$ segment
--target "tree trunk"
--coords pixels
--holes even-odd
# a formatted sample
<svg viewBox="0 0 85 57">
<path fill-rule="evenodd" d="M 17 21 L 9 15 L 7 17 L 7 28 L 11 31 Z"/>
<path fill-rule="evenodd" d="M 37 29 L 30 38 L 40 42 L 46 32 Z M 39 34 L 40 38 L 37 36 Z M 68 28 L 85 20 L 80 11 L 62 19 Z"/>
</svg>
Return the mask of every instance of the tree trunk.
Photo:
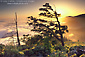
<svg viewBox="0 0 85 57">
<path fill-rule="evenodd" d="M 19 36 L 18 32 L 17 21 L 17 15 L 15 11 L 16 23 L 16 31 L 17 35 L 18 47 L 20 45 Z"/>
<path fill-rule="evenodd" d="M 55 15 L 58 23 L 59 25 L 59 29 L 61 37 L 61 41 L 63 47 L 64 46 L 63 35 L 61 32 L 60 25 L 60 23 L 57 16 L 57 12 L 55 10 Z"/>
<path fill-rule="evenodd" d="M 64 46 L 63 35 L 61 33 L 61 40 L 62 46 Z"/>
</svg>

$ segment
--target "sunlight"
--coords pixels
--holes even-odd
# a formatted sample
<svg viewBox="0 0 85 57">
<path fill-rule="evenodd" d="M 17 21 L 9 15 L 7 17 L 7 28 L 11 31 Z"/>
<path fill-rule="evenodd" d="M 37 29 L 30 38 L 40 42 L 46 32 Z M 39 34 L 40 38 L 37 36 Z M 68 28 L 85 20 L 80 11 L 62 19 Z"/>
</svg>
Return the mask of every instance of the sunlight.
<svg viewBox="0 0 85 57">
<path fill-rule="evenodd" d="M 62 8 L 60 8 L 56 9 L 57 13 L 62 15 L 58 18 L 62 17 L 65 17 L 66 16 L 65 12 L 66 14 L 66 9 Z"/>
<path fill-rule="evenodd" d="M 11 30 L 8 30 L 8 32 L 12 32 L 14 30 L 9 29 Z"/>
<path fill-rule="evenodd" d="M 70 33 L 72 34 L 69 34 L 70 37 L 74 36 L 74 34 Z"/>
<path fill-rule="evenodd" d="M 67 14 L 70 14 L 68 13 L 69 11 L 67 8 L 63 7 L 57 7 L 56 10 L 58 14 L 61 14 L 60 18 L 59 16 L 58 18 L 61 23 L 63 19 L 63 18 L 67 16 Z"/>
<path fill-rule="evenodd" d="M 63 13 L 62 9 L 60 9 L 56 12 L 59 14 L 63 14 Z"/>
</svg>

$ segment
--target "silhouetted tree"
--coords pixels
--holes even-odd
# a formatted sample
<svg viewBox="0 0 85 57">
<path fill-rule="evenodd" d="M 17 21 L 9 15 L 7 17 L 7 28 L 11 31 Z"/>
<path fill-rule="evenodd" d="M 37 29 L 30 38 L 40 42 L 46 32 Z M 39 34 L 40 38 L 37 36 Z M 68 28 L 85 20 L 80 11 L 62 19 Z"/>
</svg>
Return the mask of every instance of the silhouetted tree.
<svg viewBox="0 0 85 57">
<path fill-rule="evenodd" d="M 29 19 L 27 23 L 30 25 L 33 25 L 35 27 L 30 31 L 36 31 L 40 33 L 43 37 L 44 38 L 46 36 L 50 36 L 51 38 L 55 38 L 59 40 L 60 42 L 61 40 L 62 46 L 64 46 L 63 35 L 65 32 L 65 31 L 68 32 L 67 27 L 68 26 L 61 26 L 59 21 L 58 18 L 60 15 L 59 13 L 58 15 L 56 11 L 53 11 L 52 7 L 48 4 L 50 3 L 46 3 L 46 4 L 42 6 L 44 7 L 39 9 L 40 11 L 44 11 L 38 15 L 50 18 L 54 18 L 58 20 L 54 22 L 53 21 L 43 20 L 45 19 L 41 20 L 43 19 L 38 19 L 32 16 L 28 17 L 28 19 Z"/>
<path fill-rule="evenodd" d="M 17 20 L 17 13 L 15 12 L 16 21 L 15 19 L 16 25 L 16 29 L 17 37 L 18 45 L 19 47 L 20 43 L 18 31 Z"/>
</svg>

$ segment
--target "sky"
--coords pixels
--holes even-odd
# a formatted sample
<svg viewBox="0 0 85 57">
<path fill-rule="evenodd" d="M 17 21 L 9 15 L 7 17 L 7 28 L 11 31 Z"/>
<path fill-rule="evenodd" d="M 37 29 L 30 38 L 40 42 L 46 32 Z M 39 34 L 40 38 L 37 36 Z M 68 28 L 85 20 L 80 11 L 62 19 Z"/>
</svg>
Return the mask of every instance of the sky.
<svg viewBox="0 0 85 57">
<path fill-rule="evenodd" d="M 29 4 L 14 4 L 0 3 L 0 19 L 9 19 L 14 18 L 14 13 L 17 12 L 19 16 L 19 18 L 26 18 L 26 17 L 31 15 L 38 16 L 40 6 L 41 7 L 43 7 L 41 6 L 47 2 L 49 2 L 52 6 L 54 9 L 55 11 L 55 7 L 56 5 L 56 10 L 57 12 L 62 14 L 62 17 L 69 16 L 73 16 L 78 15 L 84 13 L 85 13 L 85 9 L 84 4 L 85 6 L 85 0 L 31 0 L 34 2 L 30 2 L 32 1 L 30 0 L 27 1 L 31 1 L 27 3 Z"/>
<path fill-rule="evenodd" d="M 39 17 L 39 12 L 40 14 L 39 8 L 44 7 L 41 5 L 44 5 L 46 3 L 50 3 L 50 5 L 51 5 L 53 9 L 57 11 L 57 13 L 60 13 L 61 15 L 60 19 L 61 18 L 68 16 L 75 16 L 80 14 L 84 14 L 85 12 L 85 6 L 84 8 L 85 2 L 84 4 L 85 0 L 12 0 L 15 1 L 28 1 L 28 4 L 8 4 L 9 2 L 8 1 L 13 1 L 11 0 L 0 0 L 1 1 L 6 1 L 8 2 L 0 2 L 0 22 L 2 23 L 2 27 L 5 23 L 9 22 L 9 24 L 12 20 L 12 23 L 15 17 L 15 12 L 17 12 L 18 18 L 19 23 L 22 23 L 27 21 L 27 17 L 30 16 Z"/>
<path fill-rule="evenodd" d="M 84 7 L 85 3 L 85 0 L 22 0 L 23 1 L 29 1 L 25 3 L 28 3 L 26 4 L 10 4 L 10 2 L 8 1 L 19 1 L 17 2 L 22 1 L 20 0 L 0 0 L 0 25 L 1 23 L 0 28 L 0 34 L 1 32 L 0 36 L 2 37 L 3 34 L 4 36 L 4 34 L 12 31 L 14 29 L 9 28 L 12 26 L 13 27 L 14 27 L 13 23 L 14 23 L 15 16 L 15 12 L 17 12 L 18 19 L 19 33 L 21 35 L 25 34 L 30 33 L 30 30 L 27 30 L 31 28 L 33 27 L 30 27 L 26 24 L 25 24 L 27 21 L 27 17 L 30 16 L 38 17 L 39 19 L 39 15 L 38 14 L 40 13 L 39 8 L 42 8 L 45 3 L 49 3 L 52 7 L 53 9 L 57 11 L 57 13 L 60 13 L 61 15 L 60 19 L 61 18 L 63 18 L 67 16 L 75 16 L 81 14 L 85 14 L 85 5 Z M 32 32 L 31 32 L 32 34 L 34 33 Z M 11 26 L 9 26 L 10 24 Z M 25 28 L 29 28 L 27 29 Z M 11 24 L 12 22 L 12 25 Z"/>
</svg>

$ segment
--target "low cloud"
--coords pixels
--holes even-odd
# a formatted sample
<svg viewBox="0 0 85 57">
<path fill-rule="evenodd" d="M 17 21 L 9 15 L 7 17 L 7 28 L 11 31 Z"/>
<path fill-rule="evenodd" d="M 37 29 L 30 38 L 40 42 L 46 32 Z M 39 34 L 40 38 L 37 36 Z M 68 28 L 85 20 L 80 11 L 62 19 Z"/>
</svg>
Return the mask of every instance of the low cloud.
<svg viewBox="0 0 85 57">
<path fill-rule="evenodd" d="M 2 20 L 1 20 L 0 22 L 6 22 Z"/>
</svg>

